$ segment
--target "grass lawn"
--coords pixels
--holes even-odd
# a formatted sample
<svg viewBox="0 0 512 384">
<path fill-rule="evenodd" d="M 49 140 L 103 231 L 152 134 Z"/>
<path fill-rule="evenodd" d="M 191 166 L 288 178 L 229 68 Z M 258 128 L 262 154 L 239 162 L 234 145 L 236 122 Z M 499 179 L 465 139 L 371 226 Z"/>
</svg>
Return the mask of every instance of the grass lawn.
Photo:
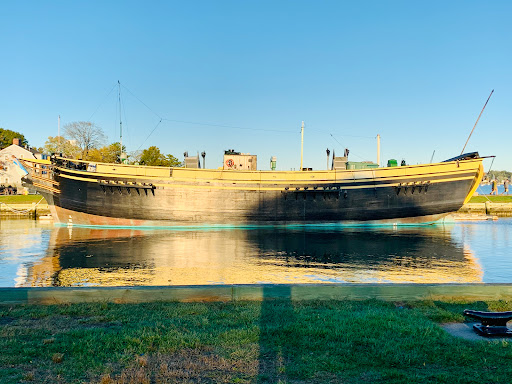
<svg viewBox="0 0 512 384">
<path fill-rule="evenodd" d="M 40 195 L 4 195 L 0 196 L 0 202 L 2 202 L 6 204 L 24 204 L 37 203 L 41 200 L 42 196 Z M 43 199 L 40 204 L 46 204 L 46 200 Z"/>
<path fill-rule="evenodd" d="M 7 383 L 320 383 L 510 383 L 512 376 L 512 343 L 496 341 L 471 342 L 453 337 L 444 332 L 437 322 L 463 322 L 462 312 L 465 308 L 502 311 L 512 309 L 512 302 L 432 302 L 394 303 L 378 301 L 312 301 L 296 302 L 273 300 L 260 302 L 115 304 L 105 303 L 50 306 L 0 306 L 0 383 Z"/>
<path fill-rule="evenodd" d="M 512 195 L 500 195 L 496 196 L 484 195 L 486 196 L 480 195 L 482 196 L 473 196 L 469 202 L 470 203 L 485 203 L 485 202 L 490 200 L 491 202 L 500 203 L 512 203 Z"/>
</svg>

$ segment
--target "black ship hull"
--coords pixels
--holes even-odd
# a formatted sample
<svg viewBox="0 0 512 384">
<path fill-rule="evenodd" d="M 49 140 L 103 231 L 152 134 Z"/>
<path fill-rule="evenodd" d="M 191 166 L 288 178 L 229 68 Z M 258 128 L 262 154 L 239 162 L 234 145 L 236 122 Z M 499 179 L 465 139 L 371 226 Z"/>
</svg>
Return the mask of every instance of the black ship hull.
<svg viewBox="0 0 512 384">
<path fill-rule="evenodd" d="M 463 161 L 358 171 L 288 172 L 248 172 L 178 169 L 165 169 L 169 173 L 139 175 L 148 167 L 125 168 L 110 164 L 112 172 L 78 170 L 63 166 L 53 166 L 51 182 L 36 173 L 25 182 L 33 186 L 46 197 L 56 222 L 75 225 L 140 226 L 281 224 L 370 222 L 377 221 L 403 223 L 431 222 L 459 209 L 475 190 L 484 172 L 480 158 Z M 131 175 L 128 170 L 139 174 Z"/>
</svg>

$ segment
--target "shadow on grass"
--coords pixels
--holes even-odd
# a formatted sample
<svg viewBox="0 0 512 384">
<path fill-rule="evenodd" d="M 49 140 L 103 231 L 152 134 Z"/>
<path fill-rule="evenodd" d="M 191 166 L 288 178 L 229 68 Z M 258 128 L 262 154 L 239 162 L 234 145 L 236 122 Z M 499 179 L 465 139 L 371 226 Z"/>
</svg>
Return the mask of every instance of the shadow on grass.
<svg viewBox="0 0 512 384">
<path fill-rule="evenodd" d="M 276 383 L 285 379 L 287 368 L 292 362 L 292 351 L 293 347 L 291 344 L 292 331 L 294 323 L 294 312 L 291 300 L 291 288 L 288 286 L 265 286 L 263 289 L 263 300 L 261 305 L 259 346 L 260 350 L 258 372 L 258 383 Z"/>
</svg>

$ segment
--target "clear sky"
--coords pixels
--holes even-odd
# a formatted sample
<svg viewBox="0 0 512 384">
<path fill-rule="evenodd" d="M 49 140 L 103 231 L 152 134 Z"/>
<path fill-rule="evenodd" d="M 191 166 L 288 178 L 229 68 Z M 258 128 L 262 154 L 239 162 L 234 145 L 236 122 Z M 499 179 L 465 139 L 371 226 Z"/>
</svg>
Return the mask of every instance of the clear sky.
<svg viewBox="0 0 512 384">
<path fill-rule="evenodd" d="M 278 169 L 300 168 L 300 124 L 305 121 L 304 165 L 316 169 L 326 168 L 326 147 L 340 154 L 349 147 L 351 161 L 376 160 L 376 134 L 381 134 L 381 163 L 392 157 L 412 164 L 429 162 L 435 150 L 434 160 L 440 161 L 459 154 L 491 90 L 495 91 L 465 151 L 497 156 L 492 168 L 512 170 L 512 1 L 502 1 L 193 1 L 19 1 L 0 1 L 0 127 L 22 132 L 32 146 L 43 146 L 48 136 L 56 136 L 59 114 L 62 126 L 69 122 L 90 120 L 103 128 L 110 142 L 119 141 L 119 114 L 116 83 L 120 80 L 124 143 L 129 151 L 154 145 L 181 159 L 185 150 L 192 154 L 205 150 L 207 167 L 221 167 L 223 150 L 232 149 L 258 155 L 258 169 L 268 169 L 270 156 L 277 156 Z"/>
</svg>

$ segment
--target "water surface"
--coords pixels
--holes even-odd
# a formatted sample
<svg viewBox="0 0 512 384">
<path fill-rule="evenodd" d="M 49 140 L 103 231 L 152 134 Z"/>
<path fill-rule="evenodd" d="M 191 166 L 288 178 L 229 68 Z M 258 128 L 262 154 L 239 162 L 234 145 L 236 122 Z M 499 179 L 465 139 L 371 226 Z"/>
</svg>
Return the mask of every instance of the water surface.
<svg viewBox="0 0 512 384">
<path fill-rule="evenodd" d="M 501 219 L 497 221 L 461 222 L 445 225 L 410 227 L 349 228 L 333 226 L 283 228 L 223 229 L 216 228 L 171 230 L 105 229 L 54 227 L 51 223 L 29 220 L 0 220 L 0 286 L 117 286 L 207 284 L 296 283 L 510 283 L 512 274 L 512 219 Z"/>
</svg>

